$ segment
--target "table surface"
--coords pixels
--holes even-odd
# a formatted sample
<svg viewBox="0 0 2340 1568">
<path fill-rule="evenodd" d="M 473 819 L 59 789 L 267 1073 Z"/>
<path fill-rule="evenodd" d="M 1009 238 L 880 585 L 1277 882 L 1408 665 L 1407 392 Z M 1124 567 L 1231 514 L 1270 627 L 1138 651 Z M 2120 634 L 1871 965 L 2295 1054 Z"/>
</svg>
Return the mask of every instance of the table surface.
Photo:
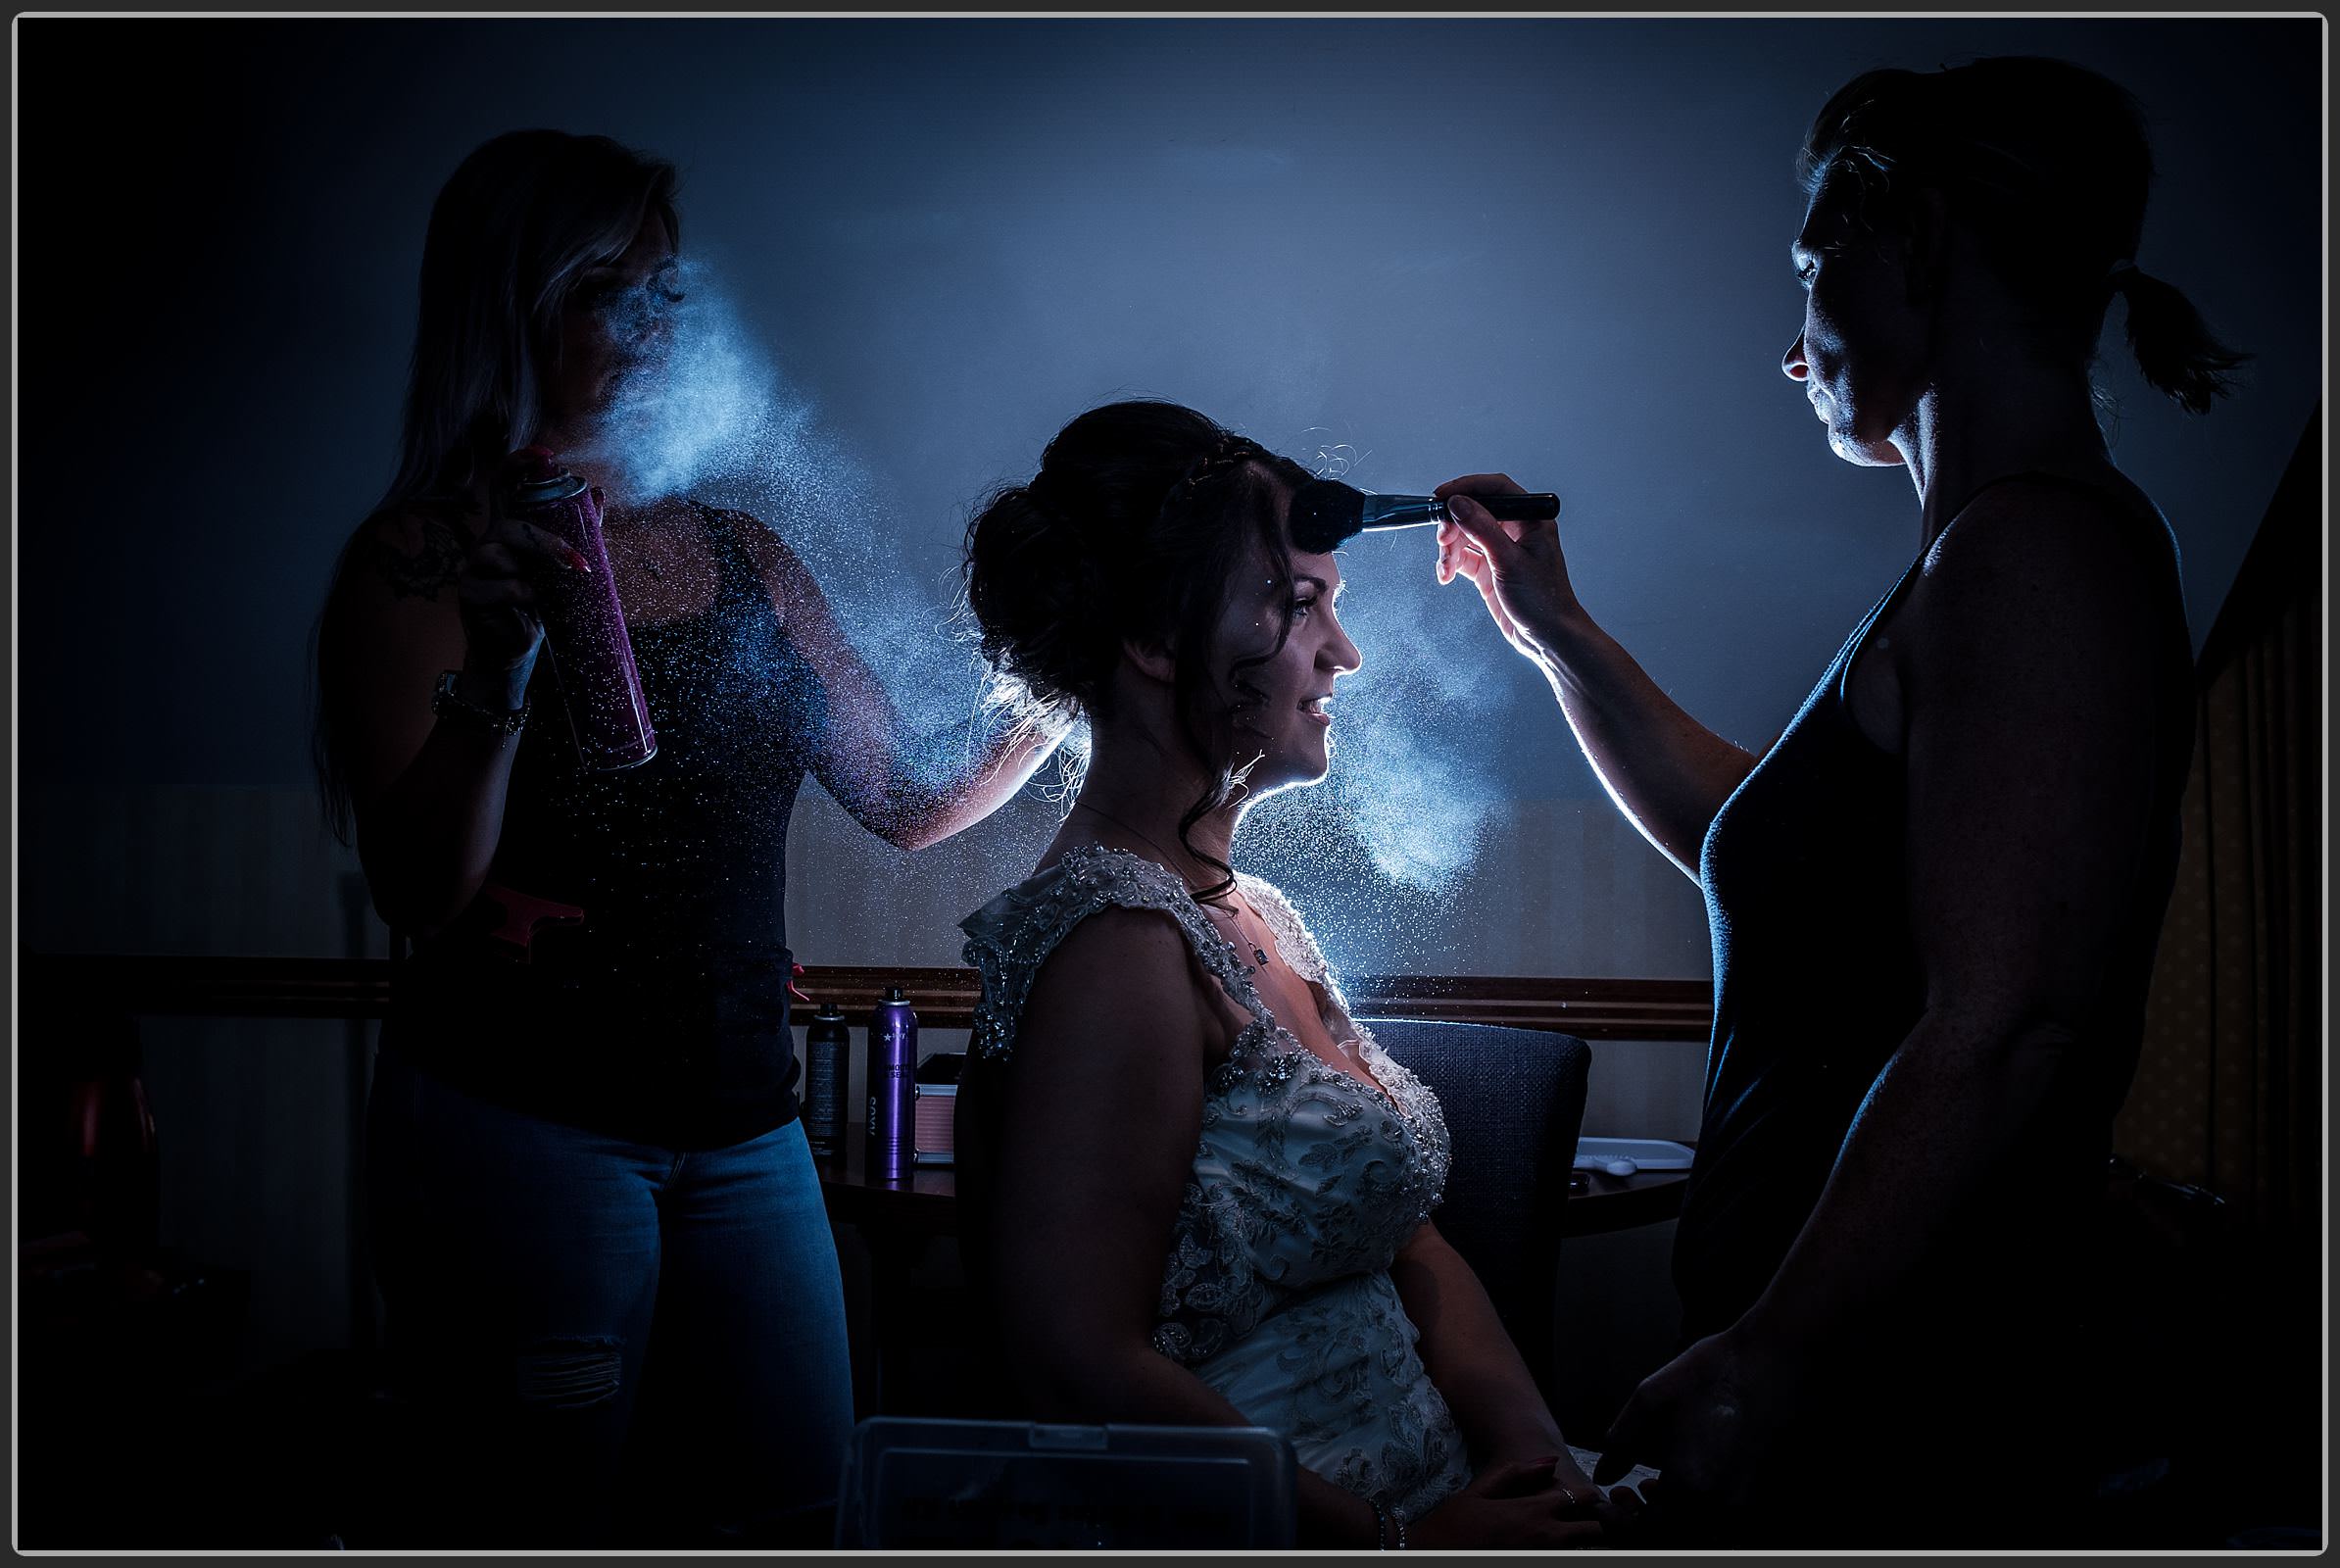
<svg viewBox="0 0 2340 1568">
<path fill-rule="evenodd" d="M 888 1180 L 871 1176 L 864 1165 L 865 1127 L 849 1123 L 842 1151 L 830 1157 L 815 1156 L 832 1219 L 887 1231 L 951 1234 L 956 1230 L 955 1170 L 950 1165 L 915 1166 L 903 1179 Z M 1624 1179 L 1601 1172 L 1575 1172 L 1561 1226 L 1565 1237 L 1619 1231 L 1677 1217 L 1688 1175 L 1687 1171 L 1644 1171 Z"/>
</svg>

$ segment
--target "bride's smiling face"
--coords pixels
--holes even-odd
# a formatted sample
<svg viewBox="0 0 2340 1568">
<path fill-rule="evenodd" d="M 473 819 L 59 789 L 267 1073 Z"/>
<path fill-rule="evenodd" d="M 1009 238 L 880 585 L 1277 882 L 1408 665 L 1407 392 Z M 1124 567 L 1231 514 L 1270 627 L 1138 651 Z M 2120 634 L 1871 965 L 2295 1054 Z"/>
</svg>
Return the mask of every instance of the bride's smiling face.
<svg viewBox="0 0 2340 1568">
<path fill-rule="evenodd" d="M 1233 709 L 1234 764 L 1239 768 L 1257 758 L 1244 779 L 1252 797 L 1287 785 L 1316 782 L 1328 773 L 1332 750 L 1332 700 L 1336 679 L 1360 667 L 1362 655 L 1339 622 L 1336 604 L 1342 587 L 1340 565 L 1332 554 L 1292 553 L 1292 581 L 1284 582 L 1261 549 L 1250 552 L 1223 608 L 1211 643 L 1220 700 Z M 1291 492 L 1279 485 L 1279 527 Z"/>
</svg>

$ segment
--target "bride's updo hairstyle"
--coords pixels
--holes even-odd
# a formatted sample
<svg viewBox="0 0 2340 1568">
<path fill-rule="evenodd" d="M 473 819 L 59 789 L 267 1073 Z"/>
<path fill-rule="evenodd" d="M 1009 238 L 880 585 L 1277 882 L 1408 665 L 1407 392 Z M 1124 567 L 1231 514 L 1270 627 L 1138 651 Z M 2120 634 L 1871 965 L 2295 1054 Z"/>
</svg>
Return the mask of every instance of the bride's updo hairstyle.
<svg viewBox="0 0 2340 1568">
<path fill-rule="evenodd" d="M 1125 639 L 1166 648 L 1175 657 L 1177 708 L 1187 743 L 1216 777 L 1212 790 L 1184 813 L 1180 834 L 1235 797 L 1243 767 L 1234 733 L 1239 713 L 1258 693 L 1243 676 L 1280 653 L 1291 627 L 1288 609 L 1273 645 L 1236 658 L 1220 672 L 1236 696 L 1227 702 L 1202 659 L 1240 573 L 1261 555 L 1291 603 L 1294 573 L 1275 504 L 1277 494 L 1312 477 L 1306 469 L 1181 405 L 1129 400 L 1094 409 L 1071 421 L 1049 443 L 1032 480 L 997 491 L 980 509 L 966 532 L 964 573 L 968 604 L 980 628 L 980 652 L 1029 720 L 1053 724 L 1109 716 L 1113 677 Z M 1229 876 L 1225 863 L 1198 856 Z"/>
<path fill-rule="evenodd" d="M 2095 72 L 2056 59 L 2001 56 L 1934 72 L 1872 70 L 1840 88 L 1818 115 L 1801 153 L 1800 170 L 1808 197 L 1842 179 L 1857 217 L 1878 226 L 1921 189 L 1941 191 L 1953 216 L 1980 239 L 1993 269 L 2034 317 L 2043 347 L 2084 368 L 2093 362 L 2107 308 L 2116 293 L 2126 296 L 2126 336 L 2146 380 L 2195 415 L 2231 388 L 2228 372 L 2246 358 L 2218 343 L 2180 289 L 2139 269 L 2136 257 L 2154 169 L 2141 111 L 2127 91 Z"/>
</svg>

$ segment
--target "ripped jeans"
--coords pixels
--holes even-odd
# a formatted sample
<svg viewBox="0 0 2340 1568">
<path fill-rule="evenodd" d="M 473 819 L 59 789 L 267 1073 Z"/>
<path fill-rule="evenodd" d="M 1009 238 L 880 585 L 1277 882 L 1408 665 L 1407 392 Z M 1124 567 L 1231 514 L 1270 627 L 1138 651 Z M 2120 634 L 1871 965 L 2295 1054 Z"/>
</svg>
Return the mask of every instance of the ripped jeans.
<svg viewBox="0 0 2340 1568">
<path fill-rule="evenodd" d="M 417 1415 L 394 1479 L 418 1546 L 825 1546 L 853 1417 L 841 1273 L 814 1165 L 799 1121 L 732 1148 L 691 1152 L 635 1144 L 522 1114 L 463 1094 L 385 1050 L 378 1059 L 367 1123 L 367 1196 L 376 1274 L 388 1310 L 385 1337 L 394 1385 Z"/>
</svg>

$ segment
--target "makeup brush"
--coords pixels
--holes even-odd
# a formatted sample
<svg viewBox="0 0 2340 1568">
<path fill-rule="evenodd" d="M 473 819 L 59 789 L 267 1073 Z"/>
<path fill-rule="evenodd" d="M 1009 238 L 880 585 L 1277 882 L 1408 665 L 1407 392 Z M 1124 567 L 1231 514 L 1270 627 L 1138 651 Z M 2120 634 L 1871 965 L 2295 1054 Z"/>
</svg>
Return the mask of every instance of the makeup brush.
<svg viewBox="0 0 2340 1568">
<path fill-rule="evenodd" d="M 1427 495 L 1368 495 L 1335 479 L 1314 479 L 1295 490 L 1289 517 L 1293 548 L 1305 553 L 1327 554 L 1361 532 L 1430 525 L 1450 520 L 1444 501 Z M 1558 497 L 1550 493 L 1477 495 L 1472 498 L 1498 520 L 1531 521 L 1557 517 Z"/>
</svg>

